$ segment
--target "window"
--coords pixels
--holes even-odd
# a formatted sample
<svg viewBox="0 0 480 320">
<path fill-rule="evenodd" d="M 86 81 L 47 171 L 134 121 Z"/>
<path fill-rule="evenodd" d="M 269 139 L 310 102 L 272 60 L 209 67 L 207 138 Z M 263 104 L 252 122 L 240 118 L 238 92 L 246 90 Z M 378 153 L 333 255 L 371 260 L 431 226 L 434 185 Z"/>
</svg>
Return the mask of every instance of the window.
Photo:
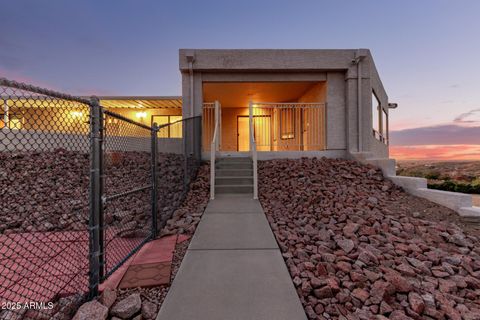
<svg viewBox="0 0 480 320">
<path fill-rule="evenodd" d="M 372 90 L 372 132 L 374 137 L 378 140 L 386 144 L 387 144 L 388 128 L 388 116 L 387 112 L 383 109 L 379 100 L 375 93 Z"/>
<path fill-rule="evenodd" d="M 380 111 L 380 103 L 377 97 L 373 91 L 372 94 L 372 127 L 374 131 L 379 132 L 380 132 L 380 116 L 381 118 Z"/>
<path fill-rule="evenodd" d="M 156 122 L 158 126 L 165 126 L 159 130 L 158 137 L 161 138 L 182 138 L 182 116 L 176 115 L 166 115 L 168 116 L 160 115 L 152 115 L 152 124 Z"/>
<path fill-rule="evenodd" d="M 388 113 L 385 111 L 387 110 L 382 109 L 383 116 L 382 123 L 382 135 L 386 144 L 388 144 Z"/>
<path fill-rule="evenodd" d="M 283 140 L 290 139 L 294 139 L 295 137 L 295 118 L 294 109 L 292 108 L 282 108 L 280 111 L 280 138 Z"/>
<path fill-rule="evenodd" d="M 14 129 L 22 129 L 23 127 L 24 122 L 24 118 L 22 114 L 14 114 L 10 113 L 6 112 L 8 113 L 1 113 L 0 116 L 0 128 L 9 127 L 7 128 Z"/>
</svg>

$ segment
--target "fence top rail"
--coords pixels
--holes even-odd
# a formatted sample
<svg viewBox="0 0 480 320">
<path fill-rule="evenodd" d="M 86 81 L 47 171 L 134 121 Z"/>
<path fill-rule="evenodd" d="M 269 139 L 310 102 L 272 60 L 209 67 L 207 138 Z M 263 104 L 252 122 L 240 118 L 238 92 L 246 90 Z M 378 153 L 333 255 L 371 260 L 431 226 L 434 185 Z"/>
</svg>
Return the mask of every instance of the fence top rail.
<svg viewBox="0 0 480 320">
<path fill-rule="evenodd" d="M 275 107 L 275 106 L 279 107 L 286 106 L 284 107 L 295 106 L 306 106 L 313 107 L 315 106 L 322 107 L 326 105 L 326 103 L 315 103 L 317 102 L 309 103 L 293 102 L 289 103 L 289 102 L 284 103 L 274 102 L 252 102 L 253 109 L 254 108 L 260 106 L 268 106 Z"/>
<path fill-rule="evenodd" d="M 184 118 L 177 120 L 173 122 L 160 125 L 157 125 L 156 130 L 159 130 L 166 127 L 174 125 L 178 123 L 185 122 L 192 119 L 197 119 L 202 117 L 199 116 L 191 116 L 193 117 Z"/>
<path fill-rule="evenodd" d="M 3 86 L 23 90 L 28 91 L 42 95 L 53 97 L 60 99 L 79 102 L 86 104 L 90 104 L 91 100 L 76 96 L 73 96 L 59 92 L 27 84 L 4 78 L 0 78 L 0 86 Z"/>
</svg>

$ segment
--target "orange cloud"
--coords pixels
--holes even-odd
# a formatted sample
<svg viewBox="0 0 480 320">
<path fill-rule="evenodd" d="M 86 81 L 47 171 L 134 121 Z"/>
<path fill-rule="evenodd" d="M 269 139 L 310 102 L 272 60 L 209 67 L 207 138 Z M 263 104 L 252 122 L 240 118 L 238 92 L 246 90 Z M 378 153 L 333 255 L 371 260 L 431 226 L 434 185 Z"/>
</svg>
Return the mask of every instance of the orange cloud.
<svg viewBox="0 0 480 320">
<path fill-rule="evenodd" d="M 417 145 L 413 146 L 390 146 L 390 157 L 400 160 L 480 160 L 480 145 Z"/>
</svg>

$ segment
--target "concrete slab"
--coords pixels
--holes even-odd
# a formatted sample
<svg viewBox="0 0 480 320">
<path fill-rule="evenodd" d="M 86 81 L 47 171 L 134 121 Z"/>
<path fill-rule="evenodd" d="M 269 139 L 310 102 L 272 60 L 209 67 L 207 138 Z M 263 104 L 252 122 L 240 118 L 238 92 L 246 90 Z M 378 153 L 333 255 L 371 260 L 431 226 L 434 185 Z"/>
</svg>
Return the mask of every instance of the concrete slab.
<svg viewBox="0 0 480 320">
<path fill-rule="evenodd" d="M 459 209 L 459 215 L 463 217 L 479 218 L 480 220 L 480 207 L 473 206 L 471 207 L 463 207 Z"/>
<path fill-rule="evenodd" d="M 158 315 L 157 320 L 168 320 L 172 319 L 181 320 L 243 320 L 247 319 L 264 320 L 303 320 L 307 319 L 279 250 L 189 250 L 186 255 Z"/>
<path fill-rule="evenodd" d="M 205 211 L 205 214 L 214 213 L 254 213 L 263 214 L 263 210 L 258 200 L 254 200 L 251 195 L 243 195 L 221 194 L 217 194 L 214 200 L 210 200 Z"/>
<path fill-rule="evenodd" d="M 203 217 L 189 246 L 189 250 L 202 249 L 277 249 L 278 246 L 266 218 L 263 214 L 244 214 L 210 214 Z"/>
</svg>

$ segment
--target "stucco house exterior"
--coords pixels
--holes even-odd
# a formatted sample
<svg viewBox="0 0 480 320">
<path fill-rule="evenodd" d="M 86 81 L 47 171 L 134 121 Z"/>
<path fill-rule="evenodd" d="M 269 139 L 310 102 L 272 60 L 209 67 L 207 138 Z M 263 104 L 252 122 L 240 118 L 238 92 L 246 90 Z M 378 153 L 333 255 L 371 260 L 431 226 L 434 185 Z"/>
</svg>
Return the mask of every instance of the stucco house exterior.
<svg viewBox="0 0 480 320">
<path fill-rule="evenodd" d="M 250 151 L 248 140 L 249 103 L 252 104 L 252 121 L 259 159 L 283 157 L 320 156 L 349 158 L 360 153 L 369 153 L 371 158 L 388 158 L 388 120 L 390 104 L 369 49 L 329 50 L 214 50 L 180 49 L 179 64 L 182 75 L 182 117 L 203 116 L 202 141 L 203 158 L 207 159 L 214 128 L 211 103 L 218 100 L 220 107 L 219 154 L 233 156 Z"/>
</svg>

